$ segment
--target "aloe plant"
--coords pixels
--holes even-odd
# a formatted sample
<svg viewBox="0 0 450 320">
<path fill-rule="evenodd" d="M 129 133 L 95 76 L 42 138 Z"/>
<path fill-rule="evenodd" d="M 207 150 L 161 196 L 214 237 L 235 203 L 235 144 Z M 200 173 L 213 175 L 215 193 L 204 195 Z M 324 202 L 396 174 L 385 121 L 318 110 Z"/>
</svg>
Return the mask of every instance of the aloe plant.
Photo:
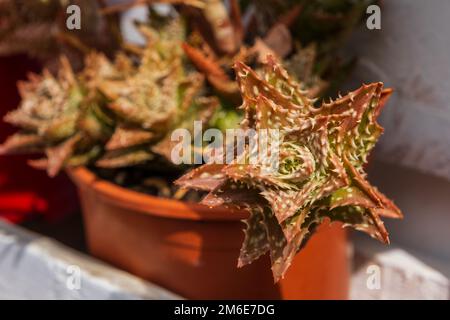
<svg viewBox="0 0 450 320">
<path fill-rule="evenodd" d="M 90 106 L 84 104 L 84 90 L 73 71 L 67 59 L 62 57 L 58 76 L 54 76 L 46 69 L 41 76 L 31 74 L 29 82 L 19 82 L 19 90 L 22 100 L 20 108 L 8 113 L 4 119 L 8 122 L 22 128 L 20 132 L 10 137 L 0 148 L 2 153 L 30 152 L 30 151 L 43 152 L 47 155 L 45 159 L 30 162 L 37 167 L 46 167 L 50 176 L 54 176 L 63 166 L 68 159 L 75 164 L 84 164 L 83 158 L 87 155 L 79 154 L 75 155 L 75 149 L 82 144 L 81 148 L 90 143 L 90 135 L 99 136 L 101 132 L 93 132 L 95 128 L 84 128 L 87 130 L 78 130 L 90 112 Z"/>
<path fill-rule="evenodd" d="M 250 160 L 251 150 L 248 146 L 238 157 L 241 161 L 228 164 L 206 164 L 188 173 L 175 182 L 181 186 L 210 192 L 201 202 L 209 206 L 227 206 L 247 209 L 251 214 L 246 221 L 247 227 L 238 263 L 240 267 L 250 263 L 269 250 L 272 263 L 272 269 L 275 281 L 283 277 L 296 253 L 300 250 L 314 230 L 323 220 L 340 221 L 385 243 L 389 242 L 388 234 L 380 217 L 402 218 L 401 212 L 396 206 L 366 180 L 364 169 L 369 154 L 383 130 L 375 121 L 392 90 L 383 88 L 383 83 L 368 84 L 333 101 L 322 103 L 320 107 L 314 107 L 314 100 L 301 84 L 288 75 L 287 71 L 272 58 L 268 58 L 262 72 L 258 74 L 242 62 L 237 62 L 235 66 L 236 75 L 243 101 L 244 119 L 241 124 L 243 129 L 278 129 L 280 134 L 278 171 L 266 171 L 262 163 L 253 164 Z"/>
<path fill-rule="evenodd" d="M 231 67 L 235 61 L 242 61 L 257 69 L 269 53 L 284 64 L 293 77 L 309 88 L 309 93 L 316 97 L 324 97 L 337 90 L 339 84 L 352 67 L 354 59 L 340 59 L 337 53 L 351 32 L 363 19 L 367 6 L 376 0 L 338 0 L 316 1 L 241 1 L 233 0 L 229 2 L 229 10 L 227 11 L 223 1 L 209 0 L 196 9 L 182 11 L 191 23 L 193 31 L 188 41 L 183 47 L 187 56 L 206 79 L 217 95 L 233 102 L 234 106 L 240 102 L 239 90 L 233 78 Z M 232 120 L 236 114 L 233 108 L 228 108 L 227 113 Z M 247 11 L 247 22 L 243 23 L 242 12 Z"/>
<path fill-rule="evenodd" d="M 174 128 L 184 127 L 191 130 L 193 120 L 202 120 L 205 126 L 218 106 L 218 101 L 215 97 L 200 95 L 203 88 L 203 76 L 186 68 L 181 47 L 181 42 L 184 36 L 184 29 L 178 18 L 157 30 L 149 26 L 140 26 L 141 32 L 148 38 L 147 46 L 133 55 L 119 54 L 113 63 L 100 53 L 91 53 L 86 58 L 85 67 L 80 73 L 74 73 L 67 58 L 62 58 L 59 75 L 55 77 L 45 69 L 42 76 L 31 75 L 29 82 L 23 82 L 18 85 L 23 98 L 20 107 L 6 115 L 5 120 L 23 129 L 8 139 L 0 148 L 1 153 L 27 152 L 32 151 L 45 152 L 46 158 L 29 162 L 36 167 L 46 168 L 50 176 L 54 176 L 65 166 L 81 165 L 94 163 L 96 167 L 113 168 L 137 165 L 152 159 L 159 153 L 170 161 L 171 140 L 169 135 Z M 135 67 L 133 59 L 138 59 L 139 64 Z"/>
<path fill-rule="evenodd" d="M 99 86 L 100 90 L 108 100 L 107 106 L 117 117 L 117 126 L 113 135 L 106 145 L 107 153 L 95 163 L 100 167 L 116 167 L 133 165 L 153 158 L 154 153 L 160 154 L 170 160 L 170 151 L 171 147 L 170 132 L 175 128 L 183 127 L 190 128 L 194 120 L 202 120 L 205 125 L 213 114 L 214 109 L 218 107 L 218 100 L 213 97 L 198 97 L 204 85 L 202 76 L 196 72 L 186 70 L 183 60 L 184 56 L 181 46 L 185 31 L 182 23 L 178 18 L 157 30 L 144 25 L 140 25 L 140 30 L 147 38 L 147 47 L 139 54 L 141 63 L 137 68 L 121 79 L 111 79 L 100 81 Z"/>
</svg>

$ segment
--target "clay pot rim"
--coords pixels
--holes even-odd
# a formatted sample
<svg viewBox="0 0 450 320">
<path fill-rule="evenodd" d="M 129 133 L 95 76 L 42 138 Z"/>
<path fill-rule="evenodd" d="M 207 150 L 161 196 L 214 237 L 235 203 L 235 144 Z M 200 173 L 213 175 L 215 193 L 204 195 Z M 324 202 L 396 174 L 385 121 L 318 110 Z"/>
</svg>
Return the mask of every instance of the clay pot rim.
<svg viewBox="0 0 450 320">
<path fill-rule="evenodd" d="M 72 168 L 67 168 L 66 171 L 78 188 L 89 188 L 94 192 L 103 200 L 125 209 L 155 216 L 176 219 L 200 221 L 238 221 L 248 218 L 248 212 L 241 210 L 234 210 L 223 207 L 218 207 L 212 208 L 196 203 L 190 203 L 177 200 L 158 197 L 127 189 L 108 181 L 100 178 L 84 166 Z"/>
</svg>

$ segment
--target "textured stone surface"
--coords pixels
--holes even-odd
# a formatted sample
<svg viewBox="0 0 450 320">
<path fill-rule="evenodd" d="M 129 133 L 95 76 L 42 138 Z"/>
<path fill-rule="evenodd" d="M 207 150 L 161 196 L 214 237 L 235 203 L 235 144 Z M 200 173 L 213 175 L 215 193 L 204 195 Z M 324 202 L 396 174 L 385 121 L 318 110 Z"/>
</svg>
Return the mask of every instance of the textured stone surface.
<svg viewBox="0 0 450 320">
<path fill-rule="evenodd" d="M 116 269 L 87 256 L 66 247 L 48 238 L 40 236 L 0 221 L 0 299 L 173 299 L 178 297 L 163 289 L 144 281 L 125 272 Z"/>
<path fill-rule="evenodd" d="M 176 299 L 180 297 L 147 282 L 76 252 L 50 239 L 33 234 L 20 228 L 0 222 L 0 299 Z M 351 299 L 449 299 L 449 279 L 403 250 L 393 247 L 382 246 L 365 236 L 356 238 L 354 272 L 352 278 Z M 380 269 L 380 288 L 371 290 L 366 284 L 373 273 L 373 265 Z M 80 269 L 79 289 L 74 279 L 73 266 Z"/>
<path fill-rule="evenodd" d="M 397 0 L 395 1 L 384 1 L 381 13 L 381 30 L 370 30 L 363 28 L 352 40 L 350 50 L 359 57 L 359 62 L 353 73 L 353 80 L 350 89 L 362 82 L 383 81 L 388 86 L 393 87 L 396 91 L 381 116 L 381 122 L 386 129 L 385 134 L 380 141 L 377 156 L 386 161 L 398 163 L 450 179 L 450 67 L 450 39 L 449 34 L 450 0 L 435 0 L 431 6 L 428 1 L 416 0 Z"/>
</svg>

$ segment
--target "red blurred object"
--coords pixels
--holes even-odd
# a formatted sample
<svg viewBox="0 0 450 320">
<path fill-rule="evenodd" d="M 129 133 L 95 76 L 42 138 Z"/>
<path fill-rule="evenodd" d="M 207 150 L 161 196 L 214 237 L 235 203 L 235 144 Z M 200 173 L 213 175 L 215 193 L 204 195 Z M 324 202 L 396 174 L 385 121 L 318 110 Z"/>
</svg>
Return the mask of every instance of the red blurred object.
<svg viewBox="0 0 450 320">
<path fill-rule="evenodd" d="M 56 221 L 76 211 L 78 207 L 76 190 L 64 173 L 55 178 L 49 178 L 44 171 L 38 171 L 28 166 L 26 162 L 31 157 L 24 155 L 0 156 L 0 219 L 5 219 L 14 223 L 19 223 L 41 214 L 49 221 Z M 39 72 L 39 65 L 24 56 L 0 57 L 0 114 L 1 118 L 9 111 L 17 107 L 20 100 L 16 85 L 17 81 L 26 79 L 28 72 Z M 1 121 L 0 126 L 0 142 L 2 142 L 17 129 Z"/>
</svg>

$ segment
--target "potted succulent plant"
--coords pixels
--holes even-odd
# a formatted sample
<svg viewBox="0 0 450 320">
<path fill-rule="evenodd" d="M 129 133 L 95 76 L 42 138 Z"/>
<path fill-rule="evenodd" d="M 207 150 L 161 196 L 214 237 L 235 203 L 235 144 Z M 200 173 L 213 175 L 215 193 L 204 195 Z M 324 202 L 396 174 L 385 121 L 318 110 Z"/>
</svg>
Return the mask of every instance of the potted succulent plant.
<svg viewBox="0 0 450 320">
<path fill-rule="evenodd" d="M 364 231 L 384 242 L 388 242 L 388 236 L 380 217 L 402 217 L 398 208 L 367 181 L 363 170 L 369 153 L 383 129 L 375 121 L 391 92 L 378 83 L 368 85 L 328 103 L 318 101 L 332 89 L 347 66 L 335 63 L 335 50 L 340 40 L 359 20 L 367 1 L 309 2 L 273 1 L 272 6 L 256 6 L 250 1 L 230 1 L 229 11 L 222 1 L 172 1 L 176 6 L 167 17 L 151 10 L 150 23 L 136 25 L 147 41 L 144 47 L 124 43 L 113 61 L 97 51 L 86 55 L 83 69 L 75 73 L 68 59 L 62 56 L 57 76 L 46 71 L 19 85 L 22 105 L 4 118 L 22 129 L 1 145 L 1 153 L 41 151 L 46 158 L 29 161 L 32 166 L 46 170 L 52 177 L 65 167 L 78 187 L 82 206 L 88 245 L 92 254 L 189 298 L 346 298 L 348 286 L 348 264 L 345 232 L 342 225 Z M 268 173 L 259 165 L 250 162 L 249 141 L 237 156 L 242 163 L 207 163 L 195 168 L 190 165 L 173 163 L 173 131 L 181 128 L 190 134 L 188 158 L 202 159 L 202 149 L 193 143 L 199 134 L 193 121 L 199 121 L 201 129 L 276 129 L 280 135 L 278 169 Z M 291 31 L 294 25 L 305 27 L 304 38 Z M 109 13 L 125 8 L 120 5 L 103 11 Z M 245 27 L 240 13 L 248 12 Z"/>
</svg>

